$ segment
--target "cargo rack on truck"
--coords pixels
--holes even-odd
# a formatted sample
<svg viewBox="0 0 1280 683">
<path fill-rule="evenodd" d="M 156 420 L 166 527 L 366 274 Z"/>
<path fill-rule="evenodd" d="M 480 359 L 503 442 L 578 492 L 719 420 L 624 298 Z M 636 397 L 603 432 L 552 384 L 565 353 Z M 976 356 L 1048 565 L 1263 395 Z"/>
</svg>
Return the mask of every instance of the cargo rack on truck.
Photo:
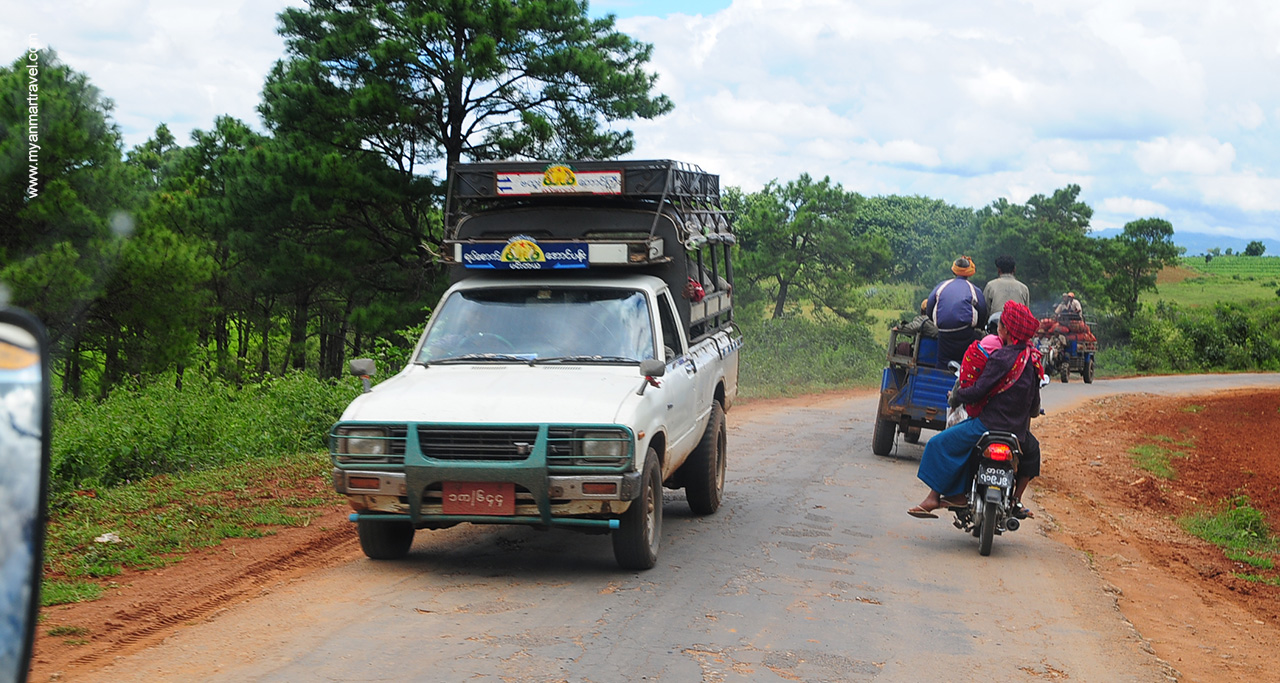
<svg viewBox="0 0 1280 683">
<path fill-rule="evenodd" d="M 668 283 L 689 330 L 691 343 L 732 325 L 732 215 L 721 203 L 719 177 L 691 164 L 670 160 L 620 160 L 552 162 L 508 161 L 456 164 L 450 177 L 445 208 L 444 261 L 454 268 L 455 279 L 477 270 L 553 271 L 559 274 L 617 268 L 634 269 L 661 277 Z"/>
</svg>

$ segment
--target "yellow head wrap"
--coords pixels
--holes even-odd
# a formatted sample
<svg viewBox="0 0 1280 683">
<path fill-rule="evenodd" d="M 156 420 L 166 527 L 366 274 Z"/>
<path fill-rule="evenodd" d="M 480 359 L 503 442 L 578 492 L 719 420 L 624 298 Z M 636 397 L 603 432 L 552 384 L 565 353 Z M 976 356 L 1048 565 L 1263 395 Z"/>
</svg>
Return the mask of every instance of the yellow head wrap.
<svg viewBox="0 0 1280 683">
<path fill-rule="evenodd" d="M 952 266 L 952 270 L 955 275 L 962 277 L 968 277 L 976 274 L 976 268 L 973 263 L 972 259 L 966 256 L 961 256 L 955 260 Z"/>
</svg>

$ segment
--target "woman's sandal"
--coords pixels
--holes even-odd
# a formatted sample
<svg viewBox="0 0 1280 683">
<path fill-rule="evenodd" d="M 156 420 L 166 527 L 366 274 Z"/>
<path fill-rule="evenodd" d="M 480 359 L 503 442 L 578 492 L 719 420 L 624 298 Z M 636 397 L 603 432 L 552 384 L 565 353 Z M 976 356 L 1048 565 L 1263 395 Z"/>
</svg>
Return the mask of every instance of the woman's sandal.
<svg viewBox="0 0 1280 683">
<path fill-rule="evenodd" d="M 931 510 L 926 509 L 919 505 L 918 505 L 911 508 L 907 511 L 910 516 L 918 518 L 936 518 L 939 516 Z"/>
<path fill-rule="evenodd" d="M 962 508 L 968 506 L 968 500 L 966 496 L 953 497 L 948 496 L 940 498 L 940 507 L 949 508 Z"/>
</svg>

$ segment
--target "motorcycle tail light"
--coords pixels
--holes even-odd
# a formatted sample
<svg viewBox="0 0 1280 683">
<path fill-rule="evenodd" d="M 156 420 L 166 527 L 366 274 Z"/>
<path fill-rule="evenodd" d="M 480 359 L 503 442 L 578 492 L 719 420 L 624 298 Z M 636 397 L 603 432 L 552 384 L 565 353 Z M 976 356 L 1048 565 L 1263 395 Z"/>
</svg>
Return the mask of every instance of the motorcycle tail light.
<svg viewBox="0 0 1280 683">
<path fill-rule="evenodd" d="M 1011 449 L 1008 445 L 1000 443 L 994 443 L 988 445 L 986 449 L 985 457 L 993 461 L 1002 462 L 1007 462 L 1012 460 L 1012 453 Z"/>
</svg>

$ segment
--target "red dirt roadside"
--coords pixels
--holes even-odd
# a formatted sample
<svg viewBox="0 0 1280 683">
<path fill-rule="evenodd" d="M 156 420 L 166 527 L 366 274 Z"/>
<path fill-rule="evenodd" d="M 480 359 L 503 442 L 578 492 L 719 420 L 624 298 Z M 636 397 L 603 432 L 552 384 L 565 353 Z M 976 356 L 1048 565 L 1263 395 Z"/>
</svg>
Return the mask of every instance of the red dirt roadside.
<svg viewBox="0 0 1280 683">
<path fill-rule="evenodd" d="M 1113 396 L 1056 416 L 1036 428 L 1043 444 L 1046 476 L 1037 485 L 1036 501 L 1051 517 L 1050 535 L 1085 552 L 1117 598 L 1121 610 L 1160 656 L 1191 681 L 1280 681 L 1280 602 L 1279 569 L 1260 569 L 1227 559 L 1221 549 L 1183 533 L 1176 519 L 1243 494 L 1265 515 L 1272 530 L 1280 529 L 1280 391 L 1231 391 L 1200 397 Z M 1135 466 L 1129 449 L 1144 445 L 1159 446 L 1183 455 L 1170 457 L 1176 476 L 1165 480 Z M 1270 585 L 1240 578 L 1250 574 L 1272 580 Z"/>
</svg>

